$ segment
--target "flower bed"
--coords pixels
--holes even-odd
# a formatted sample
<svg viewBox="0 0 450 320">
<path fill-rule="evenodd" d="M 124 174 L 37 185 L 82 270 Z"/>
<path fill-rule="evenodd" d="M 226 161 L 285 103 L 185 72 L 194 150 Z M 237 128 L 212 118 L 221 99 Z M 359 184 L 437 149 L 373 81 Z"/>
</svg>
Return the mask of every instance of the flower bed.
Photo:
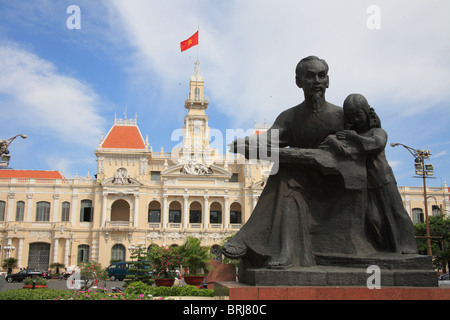
<svg viewBox="0 0 450 320">
<path fill-rule="evenodd" d="M 93 290 L 85 290 L 75 291 L 51 289 L 36 289 L 32 290 L 26 289 L 22 289 L 10 290 L 0 293 L 0 300 L 162 300 L 166 297 L 181 296 L 192 296 L 213 297 L 213 290 L 207 289 L 199 289 L 193 286 L 175 287 L 155 287 L 149 286 L 141 282 L 136 282 L 129 285 L 125 291 L 120 293 L 111 293 L 104 289 L 100 288 Z"/>
</svg>

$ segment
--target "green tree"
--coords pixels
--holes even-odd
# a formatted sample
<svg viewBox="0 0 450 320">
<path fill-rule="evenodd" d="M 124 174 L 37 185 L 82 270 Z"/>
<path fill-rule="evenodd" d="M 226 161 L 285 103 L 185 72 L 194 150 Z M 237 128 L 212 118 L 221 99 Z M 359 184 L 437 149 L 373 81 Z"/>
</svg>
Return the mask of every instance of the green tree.
<svg viewBox="0 0 450 320">
<path fill-rule="evenodd" d="M 429 221 L 430 233 L 433 258 L 433 262 L 435 266 L 441 268 L 445 274 L 447 272 L 447 268 L 450 263 L 450 220 L 444 215 L 438 215 L 434 216 L 430 216 Z M 415 228 L 416 240 L 418 248 L 420 254 L 426 254 L 427 250 L 426 237 L 426 223 L 419 223 L 414 226 Z"/>
<path fill-rule="evenodd" d="M 105 283 L 108 276 L 106 269 L 103 269 L 100 264 L 93 261 L 85 263 L 79 263 L 82 283 L 81 290 L 87 290 L 93 286 L 97 286 L 100 282 Z"/>
<path fill-rule="evenodd" d="M 146 248 L 140 245 L 131 255 L 132 262 L 130 262 L 129 274 L 126 277 L 126 287 L 132 282 L 140 281 L 148 285 L 155 283 L 151 274 L 152 268 L 151 264 Z"/>
<path fill-rule="evenodd" d="M 9 274 L 13 273 L 12 272 L 12 269 L 17 267 L 17 262 L 18 260 L 14 258 L 8 258 L 3 260 L 2 268 L 8 271 L 6 272 Z"/>
<path fill-rule="evenodd" d="M 155 277 L 159 278 L 170 279 L 175 277 L 176 273 L 180 266 L 181 261 L 181 257 L 178 247 L 161 247 L 155 244 L 150 246 L 149 257 L 153 265 L 155 273 Z"/>
<path fill-rule="evenodd" d="M 65 265 L 62 263 L 55 262 L 55 263 L 50 264 L 50 268 L 55 268 L 56 270 L 56 274 L 60 274 L 59 269 L 61 268 L 65 268 Z"/>
</svg>

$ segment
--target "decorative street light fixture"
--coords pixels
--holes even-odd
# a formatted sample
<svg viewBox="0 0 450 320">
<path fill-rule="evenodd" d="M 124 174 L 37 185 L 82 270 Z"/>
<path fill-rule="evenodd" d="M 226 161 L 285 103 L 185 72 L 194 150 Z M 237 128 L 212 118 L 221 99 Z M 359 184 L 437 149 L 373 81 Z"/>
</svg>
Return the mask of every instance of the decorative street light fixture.
<svg viewBox="0 0 450 320">
<path fill-rule="evenodd" d="M 4 248 L 4 249 L 6 252 L 6 257 L 7 259 L 10 258 L 11 254 L 15 249 L 15 247 L 10 243 L 8 243 Z"/>
<path fill-rule="evenodd" d="M 129 248 L 128 246 L 128 250 L 129 250 L 131 255 L 133 255 L 136 250 L 138 250 L 138 246 L 137 248 L 133 242 L 132 244 Z"/>
<path fill-rule="evenodd" d="M 425 159 L 429 159 L 431 155 L 431 150 L 415 149 L 400 143 L 391 143 L 391 147 L 402 146 L 408 150 L 415 158 L 415 172 L 417 176 L 423 179 L 424 200 L 425 210 L 426 231 L 427 251 L 427 255 L 432 255 L 431 241 L 429 224 L 428 213 L 427 195 L 426 184 L 426 178 L 430 178 L 434 173 L 434 169 L 432 164 L 425 164 Z"/>
<path fill-rule="evenodd" d="M 18 137 L 21 137 L 22 139 L 26 139 L 28 135 L 20 134 L 6 140 L 0 140 L 0 169 L 8 167 L 11 156 L 9 155 L 10 151 L 8 149 L 9 145 L 13 142 L 12 141 Z"/>
</svg>

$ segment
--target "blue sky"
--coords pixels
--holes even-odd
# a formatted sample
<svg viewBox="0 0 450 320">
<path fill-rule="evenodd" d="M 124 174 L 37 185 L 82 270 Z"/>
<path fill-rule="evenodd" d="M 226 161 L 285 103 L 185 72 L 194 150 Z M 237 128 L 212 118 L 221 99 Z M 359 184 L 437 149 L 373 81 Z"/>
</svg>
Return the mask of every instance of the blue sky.
<svg viewBox="0 0 450 320">
<path fill-rule="evenodd" d="M 28 139 L 14 141 L 10 148 L 12 156 L 10 166 L 16 169 L 60 170 L 66 177 L 93 175 L 96 170 L 95 152 L 102 134 L 106 134 L 113 124 L 114 116 L 122 117 L 125 111 L 130 119 L 137 114 L 139 127 L 145 139 L 146 134 L 154 151 L 169 150 L 179 142 L 171 140 L 172 131 L 182 127 L 185 114 L 184 100 L 189 91 L 189 81 L 198 54 L 210 104 L 208 110 L 210 127 L 222 131 L 239 128 L 246 130 L 253 127 L 255 121 L 272 123 L 280 112 L 301 102 L 304 94 L 294 84 L 294 70 L 298 60 L 309 55 L 316 55 L 326 60 L 330 67 L 330 87 L 327 92 L 327 100 L 340 106 L 349 93 L 363 93 L 379 115 L 390 142 L 399 142 L 418 149 L 431 149 L 436 179 L 427 180 L 429 186 L 442 186 L 444 182 L 450 183 L 449 151 L 450 147 L 450 91 L 448 85 L 450 74 L 450 18 L 450 2 L 443 0 L 410 1 L 352 0 L 343 1 L 257 0 L 108 0 L 102 1 L 0 0 L 0 109 L 2 116 L 0 138 L 7 139 L 19 133 L 28 134 Z M 421 186 L 422 180 L 414 178 L 413 157 L 402 147 L 391 148 L 388 144 L 386 153 L 400 186 Z M 180 53 L 179 43 L 192 35 L 200 27 L 199 46 Z M 80 29 L 69 29 L 66 22 L 73 15 L 66 10 L 71 4 L 80 7 Z"/>
</svg>

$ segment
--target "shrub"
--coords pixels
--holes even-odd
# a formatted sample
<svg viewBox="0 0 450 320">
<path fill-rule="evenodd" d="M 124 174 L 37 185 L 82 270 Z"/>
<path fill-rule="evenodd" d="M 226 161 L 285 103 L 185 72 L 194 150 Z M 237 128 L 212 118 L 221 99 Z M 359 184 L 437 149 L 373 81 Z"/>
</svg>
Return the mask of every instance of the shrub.
<svg viewBox="0 0 450 320">
<path fill-rule="evenodd" d="M 29 289 L 22 289 L 8 290 L 0 293 L 0 300 L 44 300 L 57 299 L 72 293 L 64 290 L 51 289 L 45 288 L 47 289 L 38 289 L 31 290 Z"/>
<path fill-rule="evenodd" d="M 33 283 L 33 282 L 37 285 L 47 285 L 47 281 L 42 277 L 38 276 L 34 277 L 33 277 L 25 279 L 24 282 L 25 285 L 32 285 Z"/>
<path fill-rule="evenodd" d="M 146 296 L 150 295 L 154 297 L 180 296 L 199 296 L 214 297 L 214 291 L 210 289 L 199 289 L 195 286 L 187 285 L 183 287 L 174 286 L 170 287 L 154 287 L 148 286 L 141 282 L 133 282 L 125 291 L 126 294 L 138 296 L 138 295 L 142 295 Z"/>
</svg>

